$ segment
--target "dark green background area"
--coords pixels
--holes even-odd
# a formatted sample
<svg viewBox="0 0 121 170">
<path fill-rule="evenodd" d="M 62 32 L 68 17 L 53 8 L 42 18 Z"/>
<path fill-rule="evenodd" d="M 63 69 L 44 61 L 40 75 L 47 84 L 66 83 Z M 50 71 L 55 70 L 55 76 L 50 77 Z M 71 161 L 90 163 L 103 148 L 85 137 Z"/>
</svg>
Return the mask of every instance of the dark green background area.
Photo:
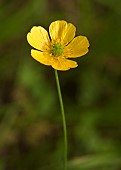
<svg viewBox="0 0 121 170">
<path fill-rule="evenodd" d="M 79 65 L 76 69 L 72 69 L 65 72 L 59 70 L 59 74 L 65 108 L 68 131 L 68 143 L 69 147 L 68 154 L 68 170 L 121 170 L 121 0 L 43 0 L 10 0 L 1 0 L 0 3 L 0 170 L 63 170 L 63 133 L 62 122 L 54 74 L 54 70 L 50 67 L 42 65 L 33 59 L 30 54 L 31 46 L 27 43 L 26 36 L 33 25 L 40 25 L 47 29 L 52 21 L 63 19 L 74 24 L 77 29 L 77 35 L 86 35 L 90 43 L 90 50 L 88 54 L 83 57 L 75 59 Z"/>
</svg>

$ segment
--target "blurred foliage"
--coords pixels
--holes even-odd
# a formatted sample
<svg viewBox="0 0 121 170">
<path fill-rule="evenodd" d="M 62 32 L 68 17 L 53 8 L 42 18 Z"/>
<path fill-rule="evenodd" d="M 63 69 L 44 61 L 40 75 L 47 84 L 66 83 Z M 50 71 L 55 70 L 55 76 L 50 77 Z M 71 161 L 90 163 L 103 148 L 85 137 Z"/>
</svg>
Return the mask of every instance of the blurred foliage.
<svg viewBox="0 0 121 170">
<path fill-rule="evenodd" d="M 62 123 L 54 75 L 53 69 L 49 67 L 40 64 L 31 58 L 30 53 L 30 47 L 26 40 L 26 35 L 30 30 L 33 25 L 40 25 L 48 29 L 50 23 L 55 20 L 59 19 L 63 19 L 75 24 L 77 28 L 77 35 L 86 35 L 90 42 L 90 52 L 82 58 L 78 58 L 79 67 L 70 70 L 66 72 L 59 72 L 66 113 L 66 117 L 68 126 L 68 135 L 69 151 L 68 156 L 69 160 L 68 167 L 69 170 L 109 170 L 121 170 L 121 78 L 121 9 L 121 0 L 63 0 L 29 0 L 25 1 L 21 0 L 15 1 L 1 0 L 0 3 L 0 77 L 0 170 L 54 170 L 63 170 L 63 134 Z"/>
</svg>

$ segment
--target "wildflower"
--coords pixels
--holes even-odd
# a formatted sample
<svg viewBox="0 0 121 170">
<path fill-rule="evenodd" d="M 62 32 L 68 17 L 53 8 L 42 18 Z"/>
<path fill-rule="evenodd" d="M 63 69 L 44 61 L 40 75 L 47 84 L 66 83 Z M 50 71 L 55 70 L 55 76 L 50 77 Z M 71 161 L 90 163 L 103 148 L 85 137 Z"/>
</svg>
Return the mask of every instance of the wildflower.
<svg viewBox="0 0 121 170">
<path fill-rule="evenodd" d="M 77 62 L 73 61 L 67 58 L 76 58 L 85 55 L 88 51 L 89 44 L 88 39 L 84 36 L 79 36 L 75 37 L 75 35 L 76 29 L 74 25 L 63 20 L 59 20 L 51 23 L 49 27 L 50 39 L 48 33 L 43 27 L 39 26 L 33 26 L 31 30 L 27 35 L 27 39 L 30 45 L 36 49 L 34 49 L 31 50 L 31 54 L 34 59 L 41 63 L 45 65 L 51 66 L 56 70 L 61 70 L 63 71 L 71 69 L 69 68 L 74 68 L 78 66 Z"/>
</svg>

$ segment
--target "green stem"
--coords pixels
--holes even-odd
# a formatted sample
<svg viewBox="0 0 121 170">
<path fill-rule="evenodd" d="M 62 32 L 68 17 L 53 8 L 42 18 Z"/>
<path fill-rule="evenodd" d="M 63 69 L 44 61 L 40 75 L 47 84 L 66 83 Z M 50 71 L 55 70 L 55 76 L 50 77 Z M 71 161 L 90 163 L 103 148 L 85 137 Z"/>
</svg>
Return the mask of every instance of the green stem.
<svg viewBox="0 0 121 170">
<path fill-rule="evenodd" d="M 64 170 L 67 170 L 67 131 L 66 122 L 64 108 L 62 96 L 61 91 L 59 79 L 57 70 L 55 70 L 55 75 L 57 87 L 58 93 L 60 104 L 62 117 L 63 125 L 64 139 Z"/>
</svg>

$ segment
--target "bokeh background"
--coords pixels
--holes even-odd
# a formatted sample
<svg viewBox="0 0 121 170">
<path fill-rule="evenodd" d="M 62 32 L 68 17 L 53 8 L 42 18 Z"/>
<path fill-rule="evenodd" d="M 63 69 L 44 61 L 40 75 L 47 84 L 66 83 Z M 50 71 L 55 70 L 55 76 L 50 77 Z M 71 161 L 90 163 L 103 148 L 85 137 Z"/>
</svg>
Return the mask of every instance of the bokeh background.
<svg viewBox="0 0 121 170">
<path fill-rule="evenodd" d="M 121 1 L 119 0 L 28 0 L 10 0 L 1 0 L 0 3 L 0 170 L 63 170 L 63 133 L 62 122 L 55 80 L 54 71 L 51 67 L 41 65 L 30 56 L 30 46 L 26 40 L 26 35 L 34 25 L 40 25 L 47 29 L 52 21 L 63 19 L 74 24 L 77 28 L 77 35 L 86 35 L 90 42 L 90 51 L 86 56 L 76 59 L 79 65 L 76 69 L 72 69 L 68 71 L 59 73 L 63 97 L 65 107 L 68 130 L 68 143 L 69 147 L 68 156 L 68 170 L 121 170 Z"/>
</svg>

